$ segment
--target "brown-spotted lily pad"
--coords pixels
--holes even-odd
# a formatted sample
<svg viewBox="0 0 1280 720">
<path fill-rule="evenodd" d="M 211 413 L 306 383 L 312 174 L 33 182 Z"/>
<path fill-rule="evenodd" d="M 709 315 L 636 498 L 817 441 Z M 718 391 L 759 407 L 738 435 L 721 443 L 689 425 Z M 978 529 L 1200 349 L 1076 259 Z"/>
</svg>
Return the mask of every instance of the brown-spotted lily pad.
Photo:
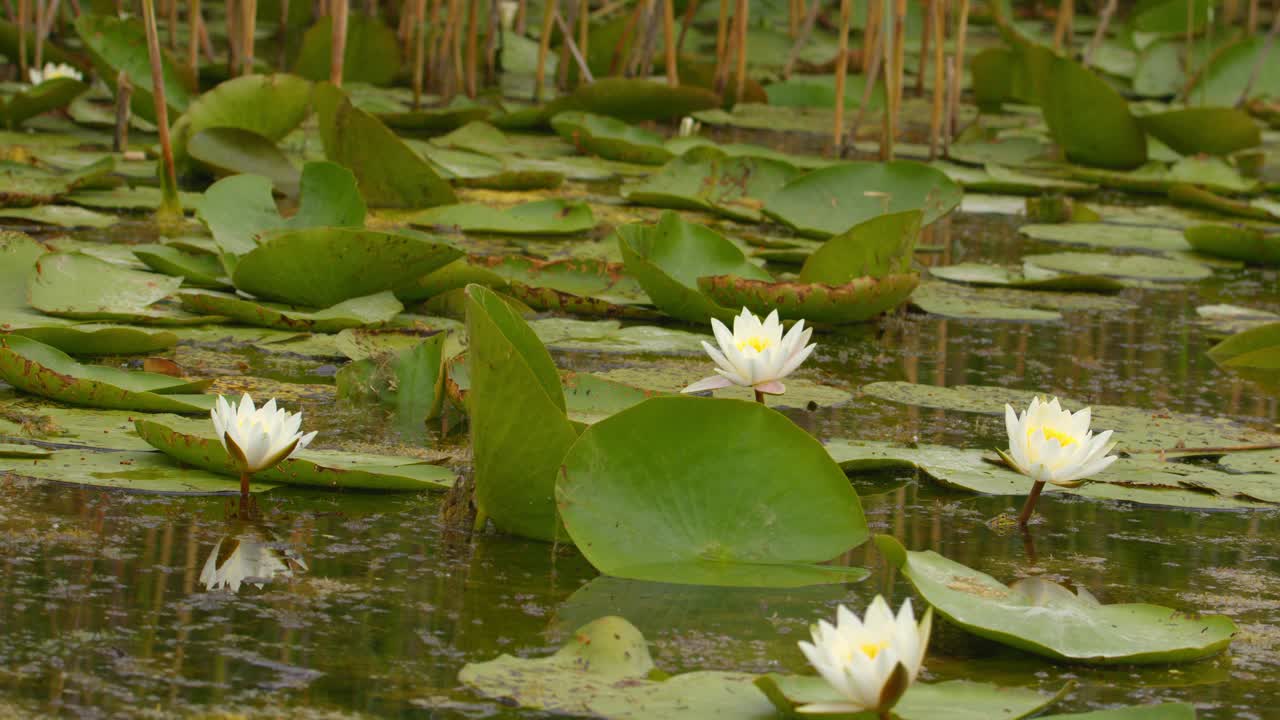
<svg viewBox="0 0 1280 720">
<path fill-rule="evenodd" d="M 312 310 L 256 301 L 227 293 L 211 291 L 185 291 L 178 296 L 183 305 L 194 311 L 222 315 L 247 325 L 313 332 L 335 332 L 349 328 L 384 325 L 403 310 L 403 306 L 390 291 L 349 299 L 322 310 Z"/>
<path fill-rule="evenodd" d="M 880 278 L 862 277 L 842 285 L 829 285 L 818 283 L 779 282 L 765 281 L 726 275 L 698 278 L 699 288 L 717 303 L 727 307 L 746 307 L 758 314 L 766 314 L 776 308 L 783 319 L 800 319 L 819 324 L 838 324 L 864 322 L 899 305 L 907 299 L 919 283 L 919 274 L 913 272 L 887 275 Z"/>
<path fill-rule="evenodd" d="M 474 258 L 473 262 L 503 278 L 507 283 L 505 292 L 535 309 L 588 316 L 651 319 L 662 317 L 648 303 L 648 297 L 635 279 L 625 273 L 622 265 L 589 258 L 573 258 L 549 261 L 517 256 L 492 256 L 487 258 Z"/>
</svg>

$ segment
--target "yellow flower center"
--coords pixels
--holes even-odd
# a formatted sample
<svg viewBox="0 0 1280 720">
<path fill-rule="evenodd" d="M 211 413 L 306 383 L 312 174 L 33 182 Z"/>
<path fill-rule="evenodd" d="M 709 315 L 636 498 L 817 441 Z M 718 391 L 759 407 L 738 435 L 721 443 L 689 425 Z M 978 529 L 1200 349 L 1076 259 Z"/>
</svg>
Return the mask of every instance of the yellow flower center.
<svg viewBox="0 0 1280 720">
<path fill-rule="evenodd" d="M 737 347 L 740 351 L 744 351 L 749 347 L 758 353 L 763 351 L 772 345 L 772 340 L 768 337 L 758 335 L 738 340 Z"/>
<path fill-rule="evenodd" d="M 843 660 L 847 664 L 852 662 L 853 656 L 855 650 L 861 651 L 869 660 L 874 660 L 881 651 L 888 647 L 888 641 L 881 641 L 879 642 L 868 642 L 853 646 L 848 646 Z"/>
<path fill-rule="evenodd" d="M 1061 447 L 1066 447 L 1077 442 L 1076 438 L 1066 433 L 1051 427 L 1043 427 L 1039 428 L 1033 428 L 1028 431 L 1028 436 L 1034 434 L 1035 430 L 1039 429 L 1047 440 L 1052 439 L 1057 441 Z"/>
</svg>

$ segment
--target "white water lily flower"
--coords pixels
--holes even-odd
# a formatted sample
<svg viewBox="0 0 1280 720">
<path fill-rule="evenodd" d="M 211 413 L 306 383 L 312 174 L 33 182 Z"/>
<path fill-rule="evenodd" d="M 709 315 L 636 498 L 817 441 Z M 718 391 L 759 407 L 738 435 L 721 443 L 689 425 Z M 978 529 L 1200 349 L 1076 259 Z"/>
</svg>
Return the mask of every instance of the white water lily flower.
<svg viewBox="0 0 1280 720">
<path fill-rule="evenodd" d="M 678 137 L 689 137 L 699 134 L 702 124 L 691 116 L 684 116 L 681 120 L 678 129 Z"/>
<path fill-rule="evenodd" d="M 250 395 L 244 394 L 238 406 L 228 403 L 224 397 L 219 396 L 211 415 L 219 439 L 243 473 L 254 473 L 273 467 L 310 443 L 317 433 L 303 434 L 299 432 L 302 418 L 301 413 L 291 413 L 277 408 L 274 398 L 256 410 Z"/>
<path fill-rule="evenodd" d="M 812 630 L 813 643 L 799 641 L 800 649 L 830 686 L 845 698 L 847 702 L 813 703 L 799 707 L 801 713 L 825 714 L 832 713 L 885 712 L 894 705 L 918 675 L 923 663 L 931 631 L 932 608 L 927 609 L 917 626 L 910 599 L 904 602 L 896 617 L 883 597 L 878 595 L 869 606 L 862 621 L 844 605 L 838 608 L 836 626 L 821 620 Z"/>
<path fill-rule="evenodd" d="M 1038 396 L 1031 403 L 1028 409 L 1019 416 L 1010 405 L 1006 405 L 1006 423 L 1009 440 L 1009 451 L 1000 453 L 1010 465 L 1036 482 L 1046 482 L 1065 487 L 1079 487 L 1085 480 L 1108 468 L 1118 458 L 1108 454 L 1116 444 L 1108 442 L 1112 434 L 1109 430 L 1095 436 L 1090 430 L 1091 409 L 1087 407 L 1073 414 L 1061 407 L 1056 397 L 1045 404 Z"/>
<path fill-rule="evenodd" d="M 508 32 L 512 31 L 518 13 L 519 3 L 514 0 L 501 0 L 498 5 L 499 9 L 500 24 L 503 30 Z"/>
<path fill-rule="evenodd" d="M 817 344 L 806 344 L 813 333 L 811 328 L 805 328 L 803 320 L 797 322 L 784 336 L 782 325 L 775 309 L 763 322 L 746 308 L 735 319 L 732 333 L 717 318 L 711 321 L 719 350 L 704 341 L 702 346 L 717 365 L 717 375 L 698 381 L 681 391 L 687 393 L 723 388 L 732 385 L 751 387 L 762 393 L 781 394 L 786 390 L 781 380 L 796 370 L 811 354 Z"/>
<path fill-rule="evenodd" d="M 263 538 L 249 532 L 238 536 L 230 536 L 219 539 L 203 567 L 199 579 L 201 584 L 208 590 L 224 588 L 237 593 L 243 583 L 248 583 L 262 589 L 264 583 L 276 577 L 292 577 L 295 564 L 303 570 L 307 569 L 305 562 L 291 553 L 279 551 Z M 228 545 L 224 553 L 224 542 Z"/>
<path fill-rule="evenodd" d="M 82 81 L 83 77 L 82 73 L 72 66 L 65 63 L 56 64 L 50 63 L 46 63 L 43 69 L 29 68 L 29 77 L 32 85 L 38 85 L 44 82 L 59 78 L 70 78 L 78 81 Z"/>
</svg>

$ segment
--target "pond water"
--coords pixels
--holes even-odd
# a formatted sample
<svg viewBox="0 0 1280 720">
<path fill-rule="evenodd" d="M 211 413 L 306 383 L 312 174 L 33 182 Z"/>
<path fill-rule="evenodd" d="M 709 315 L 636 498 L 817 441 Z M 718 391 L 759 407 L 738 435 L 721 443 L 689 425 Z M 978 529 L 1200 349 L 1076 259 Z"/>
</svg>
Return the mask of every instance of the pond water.
<svg viewBox="0 0 1280 720">
<path fill-rule="evenodd" d="M 507 653 L 531 657 L 552 653 L 574 629 L 603 614 L 621 614 L 647 635 L 658 666 L 671 673 L 698 669 L 809 672 L 795 642 L 842 601 L 860 609 L 878 592 L 897 604 L 913 591 L 867 544 L 851 552 L 846 561 L 874 571 L 861 583 L 790 591 L 665 586 L 599 576 L 575 549 L 494 535 L 471 535 L 440 520 L 441 496 L 336 495 L 277 490 L 260 497 L 260 522 L 230 521 L 225 499 L 132 495 L 10 480 L 0 491 L 0 718 L 30 712 L 84 717 L 163 716 L 179 710 L 221 716 L 536 717 L 471 694 L 455 680 L 461 665 Z M 1275 623 L 1280 606 L 1280 513 L 1183 511 L 1050 495 L 1042 498 L 1030 541 L 986 523 L 1022 500 L 948 492 L 908 471 L 854 476 L 872 532 L 891 533 L 911 549 L 930 549 L 1008 582 L 1031 574 L 1087 589 L 1105 603 L 1139 601 L 1229 615 L 1242 630 L 1225 655 L 1188 665 L 1096 669 L 1056 664 L 972 637 L 938 621 L 926 668 L 926 679 L 975 678 L 1051 691 L 1074 679 L 1078 684 L 1056 711 L 1077 711 L 1161 699 L 1191 700 L 1204 718 L 1274 718 L 1280 707 L 1280 632 Z M 1270 429 L 1280 414 L 1275 397 L 1216 368 L 1206 356 L 1210 332 L 1195 322 L 1195 306 L 1248 299 L 1251 306 L 1280 311 L 1275 270 L 1219 270 L 1214 281 L 1168 289 L 1128 289 L 1119 296 L 1130 307 L 1104 312 L 1069 312 L 1061 325 L 972 322 L 900 313 L 869 326 L 824 335 L 806 376 L 856 391 L 853 401 L 834 408 L 787 411 L 798 423 L 818 436 L 941 443 L 990 449 L 1004 442 L 1001 419 L 901 405 L 859 395 L 855 388 L 880 379 L 943 385 L 980 384 L 1053 392 L 1085 402 L 1222 416 Z M 206 360 L 281 382 L 306 383 L 299 403 L 323 445 L 354 444 L 390 452 L 421 440 L 401 435 L 378 409 L 333 404 L 330 361 L 300 357 L 269 361 L 250 350 Z M 1017 234 L 1015 221 L 995 216 L 957 215 L 931 238 L 947 261 L 1010 261 L 1043 248 Z M 237 593 L 206 589 L 201 572 L 215 547 L 228 553 L 238 538 L 242 552 L 277 552 L 283 572 L 260 588 L 246 582 Z M 627 363 L 620 357 L 557 353 L 559 366 L 595 370 Z M 428 441 L 462 466 L 466 434 L 445 436 L 433 427 Z M 181 363 L 194 354 L 181 346 L 173 353 Z"/>
</svg>

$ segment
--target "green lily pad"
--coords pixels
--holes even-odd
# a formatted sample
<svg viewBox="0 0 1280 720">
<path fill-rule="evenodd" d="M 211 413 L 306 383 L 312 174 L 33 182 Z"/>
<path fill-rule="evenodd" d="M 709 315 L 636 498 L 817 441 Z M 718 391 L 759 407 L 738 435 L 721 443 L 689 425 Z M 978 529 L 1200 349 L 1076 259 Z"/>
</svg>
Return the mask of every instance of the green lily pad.
<svg viewBox="0 0 1280 720">
<path fill-rule="evenodd" d="M 1200 104 L 1234 107 L 1241 99 L 1252 76 L 1260 54 L 1266 45 L 1264 34 L 1260 33 L 1253 36 L 1243 37 L 1230 43 L 1213 54 L 1192 82 L 1186 93 L 1187 100 Z M 1271 44 L 1267 55 L 1262 64 L 1263 69 L 1252 84 L 1249 99 L 1269 96 L 1274 98 L 1280 96 L 1280 75 L 1266 69 L 1277 67 L 1280 62 L 1280 44 Z"/>
<path fill-rule="evenodd" d="M 40 258 L 31 269 L 27 285 L 30 304 L 41 312 L 61 317 L 85 320 L 106 320 L 165 325 L 197 324 L 207 322 L 214 318 L 186 313 L 157 303 L 173 294 L 183 282 L 180 278 L 128 269 L 82 253 L 51 253 Z"/>
<path fill-rule="evenodd" d="M 665 582 L 735 586 L 792 587 L 855 580 L 867 574 L 859 568 L 817 565 L 865 541 L 866 527 L 857 496 L 842 473 L 819 443 L 781 414 L 753 402 L 685 397 L 652 398 L 587 428 L 568 451 L 556 487 L 557 504 L 570 537 L 593 565 L 602 572 L 620 577 Z M 670 452 L 653 453 L 653 447 L 666 447 Z"/>
<path fill-rule="evenodd" d="M 475 498 L 479 512 L 491 519 L 500 531 L 548 541 L 563 536 L 554 501 L 555 478 L 566 450 L 578 435 L 565 413 L 565 401 L 560 379 L 549 353 L 527 325 L 499 295 L 481 286 L 471 285 L 465 290 L 471 387 L 468 404 L 470 431 L 474 458 Z"/>
<path fill-rule="evenodd" d="M 456 204 L 427 209 L 404 218 L 409 224 L 432 227 L 455 227 L 464 232 L 518 235 L 567 235 L 584 233 L 595 227 L 596 222 L 590 206 L 586 203 L 554 199 L 525 203 L 507 208 L 496 208 L 480 203 Z"/>
<path fill-rule="evenodd" d="M 455 130 L 473 122 L 484 122 L 494 111 L 489 107 L 478 104 L 464 96 L 459 96 L 447 105 L 414 110 L 407 108 L 398 111 L 377 113 L 378 118 L 390 127 L 402 130 L 425 131 L 441 133 Z"/>
<path fill-rule="evenodd" d="M 148 55 L 145 29 L 140 18 L 121 19 L 107 14 L 83 13 L 75 20 L 75 29 L 89 54 L 100 77 L 114 90 L 119 72 L 124 72 L 133 88 L 131 111 L 152 123 L 156 122 L 150 61 Z M 160 61 L 167 105 L 172 117 L 180 115 L 191 105 L 192 96 L 177 62 L 162 48 Z"/>
<path fill-rule="evenodd" d="M 699 288 L 699 277 L 729 275 L 750 280 L 772 281 L 769 274 L 750 262 L 738 247 L 707 227 L 686 222 L 676 212 L 665 212 L 656 225 L 632 224 L 618 227 L 616 231 L 627 272 L 636 278 L 657 307 L 671 316 L 693 323 L 703 323 L 713 317 L 728 321 L 742 305 L 721 306 Z"/>
<path fill-rule="evenodd" d="M 70 355 L 98 356 L 155 353 L 172 347 L 180 341 L 176 334 L 167 330 L 151 330 L 137 327 L 95 324 L 47 325 L 33 323 L 29 326 L 8 327 L 7 331 L 15 335 L 20 335 L 50 346 Z M 0 313 L 0 329 L 4 329 L 4 317 Z"/>
<path fill-rule="evenodd" d="M 1035 240 L 1096 247 L 1161 252 L 1187 251 L 1192 248 L 1180 231 L 1170 228 L 1129 225 L 1115 225 L 1100 223 L 1065 223 L 1061 224 L 1031 224 L 1020 226 L 1019 232 Z"/>
<path fill-rule="evenodd" d="M 639 366 L 617 368 L 595 372 L 595 376 L 666 394 L 676 394 L 694 382 L 712 374 L 713 370 L 706 356 L 696 358 L 658 361 Z M 842 405 L 853 399 L 848 389 L 804 378 L 802 373 L 786 378 L 786 394 L 768 397 L 767 404 L 771 407 L 807 408 L 812 409 Z M 754 400 L 752 388 L 732 386 L 714 391 L 714 397 L 747 400 Z"/>
<path fill-rule="evenodd" d="M 776 717 L 776 712 L 766 697 L 752 685 L 755 675 L 726 672 L 693 672 L 666 678 L 655 669 L 643 635 L 623 618 L 606 615 L 578 629 L 569 642 L 552 656 L 532 660 L 505 655 L 487 662 L 467 664 L 460 672 L 457 680 L 481 694 L 509 705 L 556 714 L 623 720 L 662 718 L 669 720 L 695 720 L 719 716 L 745 720 L 765 720 Z"/>
<path fill-rule="evenodd" d="M 198 206 L 197 214 L 210 230 L 218 247 L 224 252 L 242 255 L 257 249 L 259 235 L 271 230 L 288 229 L 297 230 L 320 227 L 363 227 L 367 209 L 358 189 L 355 175 L 342 166 L 328 162 L 310 162 L 303 167 L 300 183 L 300 206 L 297 213 L 286 219 L 280 215 L 273 196 L 271 179 L 257 175 L 238 175 L 219 180 L 205 191 Z"/>
<path fill-rule="evenodd" d="M 50 457 L 54 451 L 28 444 L 23 444 L 0 442 L 0 459 L 8 459 L 12 458 L 23 459 L 42 459 Z"/>
<path fill-rule="evenodd" d="M 1225 215 L 1249 218 L 1265 221 L 1280 221 L 1280 210 L 1263 199 L 1253 201 L 1228 198 L 1203 188 L 1188 184 L 1179 183 L 1171 186 L 1167 192 L 1169 199 L 1180 205 L 1210 210 Z"/>
<path fill-rule="evenodd" d="M 1070 274 L 1046 273 L 1047 277 L 1036 277 L 1037 273 L 1013 271 L 1005 267 L 983 263 L 971 262 L 929 268 L 930 275 L 947 281 L 985 287 L 1010 287 L 1019 289 L 1070 292 L 1117 292 L 1124 286 L 1112 278 L 1097 274 Z"/>
<path fill-rule="evenodd" d="M 967 191 L 987 193 L 1034 195 L 1052 192 L 1074 195 L 1090 193 L 1097 189 L 1097 185 L 1067 179 L 1043 176 L 1020 172 L 988 162 L 982 169 L 936 161 L 931 165 L 944 172 L 954 181 L 961 184 Z"/>
<path fill-rule="evenodd" d="M 1236 168 L 1228 164 L 1223 158 L 1211 156 L 1192 156 L 1182 158 L 1170 165 L 1154 161 L 1130 171 L 1113 170 L 1070 166 L 1069 170 L 1073 178 L 1120 190 L 1150 193 L 1165 193 L 1176 184 L 1190 184 L 1207 188 L 1219 192 L 1246 194 L 1256 194 L 1260 189 L 1260 183 L 1256 180 L 1244 177 Z"/>
<path fill-rule="evenodd" d="M 65 353 L 32 339 L 11 334 L 0 337 L 0 379 L 26 392 L 75 405 L 113 409 L 124 409 L 157 412 L 195 413 L 209 412 L 213 405 L 214 396 L 185 394 L 199 391 L 211 384 L 213 379 L 194 381 L 151 373 L 126 371 L 110 367 L 80 364 Z"/>
<path fill-rule="evenodd" d="M 25 220 L 37 223 L 67 228 L 104 228 L 116 224 L 118 217 L 71 205 L 48 204 L 24 208 L 16 208 L 12 207 L 0 209 L 0 218 Z"/>
<path fill-rule="evenodd" d="M 82 188 L 108 186 L 117 182 L 109 177 L 115 168 L 113 157 L 106 157 L 71 172 L 59 172 L 16 163 L 0 163 L 0 205 L 7 207 L 25 207 L 53 203 L 65 198 L 70 201 L 70 194 Z"/>
<path fill-rule="evenodd" d="M 1147 146 L 1145 134 L 1121 95 L 1106 82 L 1084 66 L 1068 58 L 1056 57 L 1050 67 L 1048 82 L 1052 90 L 1041 98 L 1045 120 L 1055 140 L 1064 150 L 1068 160 L 1082 165 L 1124 170 L 1138 167 L 1147 161 Z"/>
<path fill-rule="evenodd" d="M 282 73 L 264 75 L 254 74 L 232 78 L 203 93 L 190 104 L 186 111 L 174 124 L 172 132 L 175 157 L 180 161 L 186 157 L 189 142 L 196 134 L 217 128 L 236 129 L 250 132 L 274 144 L 300 125 L 310 112 L 312 83 L 301 77 Z"/>
<path fill-rule="evenodd" d="M 1223 367 L 1271 388 L 1280 388 L 1280 322 L 1272 322 L 1236 334 L 1222 341 L 1209 350 L 1208 354 L 1213 361 Z"/>
<path fill-rule="evenodd" d="M 1077 594 L 1043 579 L 1030 578 L 1008 587 L 987 575 L 930 551 L 910 552 L 891 536 L 878 535 L 875 542 L 888 561 L 899 568 L 917 590 L 944 618 L 973 634 L 1052 659 L 1093 665 L 1187 662 L 1215 655 L 1225 649 L 1238 629 L 1226 616 L 1197 616 L 1154 605 L 1142 604 L 1103 605 L 1085 591 Z"/>
<path fill-rule="evenodd" d="M 403 427 L 422 429 L 428 420 L 439 416 L 445 395 L 443 362 L 446 333 L 437 333 L 406 350 L 386 353 L 354 361 L 338 371 L 335 379 L 339 398 L 372 399 L 395 410 L 397 422 Z"/>
<path fill-rule="evenodd" d="M 390 129 L 370 113 L 355 107 L 342 91 L 328 83 L 320 83 L 315 87 L 314 96 L 326 157 L 350 169 L 356 176 L 362 196 L 370 206 L 419 209 L 458 202 L 453 189 L 430 165 Z"/>
<path fill-rule="evenodd" d="M 545 261 L 519 256 L 503 255 L 475 260 L 478 265 L 500 282 L 494 284 L 478 281 L 492 287 L 504 285 L 506 293 L 537 310 L 556 311 L 585 316 L 637 319 L 654 319 L 662 316 L 650 307 L 643 289 L 633 277 L 624 273 L 621 265 L 587 258 Z"/>
<path fill-rule="evenodd" d="M 1176 453 L 1178 448 L 1214 447 L 1279 443 L 1280 436 L 1255 430 L 1227 419 L 1120 406 L 1093 404 L 1092 409 L 1093 427 L 1114 430 L 1120 450 L 1132 453 L 1164 450 L 1168 453 Z M 941 409 L 1002 416 L 1005 403 L 1021 408 L 1027 406 L 1032 398 L 1046 393 L 990 386 L 968 385 L 944 387 L 903 382 L 887 381 L 871 383 L 862 387 L 863 394 L 894 402 Z M 1063 398 L 1064 407 L 1083 408 L 1086 403 Z"/>
<path fill-rule="evenodd" d="M 811 171 L 788 183 L 765 200 L 764 214 L 790 227 L 802 235 L 821 238 L 839 234 L 876 215 L 916 209 L 924 212 L 923 223 L 927 225 L 957 207 L 963 195 L 961 188 L 940 171 L 921 163 L 910 161 L 895 161 L 889 163 L 851 162 Z"/>
<path fill-rule="evenodd" d="M 349 299 L 322 310 L 309 310 L 258 302 L 231 294 L 211 291 L 184 291 L 177 296 L 182 304 L 193 311 L 225 316 L 235 321 L 248 325 L 309 332 L 336 332 L 349 328 L 379 326 L 388 323 L 403 310 L 403 306 L 389 290 L 366 296 Z"/>
<path fill-rule="evenodd" d="M 601 77 L 592 83 L 579 85 L 571 94 L 563 96 L 548 104 L 537 117 L 542 122 L 550 121 L 556 114 L 567 111 L 580 111 L 614 118 L 626 122 L 675 119 L 703 110 L 716 107 L 720 104 L 720 97 L 707 89 L 685 85 L 673 87 L 663 82 L 655 82 L 641 78 Z"/>
<path fill-rule="evenodd" d="M 455 474 L 449 469 L 427 463 L 417 458 L 305 449 L 271 469 L 253 474 L 254 479 L 263 482 L 324 488 L 336 490 L 399 491 L 448 490 L 455 480 Z M 136 431 L 147 443 L 179 462 L 225 476 L 239 478 L 239 470 L 217 437 L 212 424 L 206 420 L 192 420 L 171 416 L 154 416 L 135 420 Z"/>
<path fill-rule="evenodd" d="M 817 324 L 840 324 L 865 322 L 902 304 L 912 293 L 919 282 L 919 274 L 912 272 L 886 275 L 878 278 L 864 276 L 839 285 L 816 283 L 767 281 L 724 275 L 698 278 L 698 287 L 717 303 L 727 307 L 747 307 L 757 314 L 766 314 L 775 308 L 783 319 L 802 319 Z"/>
<path fill-rule="evenodd" d="M 1187 703 L 1163 703 L 1082 713 L 1058 714 L 1048 716 L 1043 720 L 1196 720 L 1196 713 L 1195 706 Z"/>
<path fill-rule="evenodd" d="M 893 716 L 902 720 L 990 720 L 994 718 L 1017 720 L 1037 714 L 1060 700 L 1072 688 L 1070 683 L 1056 694 L 1047 696 L 1029 688 L 1009 688 L 966 680 L 953 680 L 939 683 L 913 682 L 893 708 Z M 815 676 L 793 676 L 771 673 L 756 679 L 756 686 L 769 697 L 779 711 L 790 717 L 805 717 L 799 711 L 800 706 L 813 703 L 848 702 L 822 678 Z M 834 717 L 871 720 L 873 713 L 838 715 Z"/>
<path fill-rule="evenodd" d="M 1202 264 L 1178 259 L 1140 255 L 1120 256 L 1104 253 L 1081 253 L 1067 252 L 1024 256 L 1024 260 L 1027 264 L 1050 271 L 1156 282 L 1194 282 L 1212 276 L 1212 269 Z"/>
<path fill-rule="evenodd" d="M 394 30 L 386 26 L 379 17 L 353 13 L 347 18 L 347 30 L 343 58 L 343 81 L 350 83 L 369 83 L 375 85 L 389 85 L 401 69 L 401 44 Z M 304 77 L 317 81 L 329 80 L 330 74 L 333 30 L 331 16 L 326 15 L 319 18 L 305 33 L 293 70 Z"/>
<path fill-rule="evenodd" d="M 550 122 L 560 136 L 586 152 L 612 160 L 649 165 L 661 165 L 672 159 L 673 155 L 664 145 L 661 136 L 610 117 L 575 111 L 558 113 Z"/>
<path fill-rule="evenodd" d="M 1199 106 L 1146 115 L 1139 118 L 1141 128 L 1183 155 L 1192 155 L 1200 153 L 1215 155 L 1228 155 L 1239 150 L 1257 146 L 1261 143 L 1261 132 L 1256 122 L 1244 111 L 1229 107 L 1217 107 Z"/>
<path fill-rule="evenodd" d="M 224 288 L 230 284 L 225 277 L 222 264 L 215 255 L 188 252 L 172 245 L 148 244 L 134 246 L 130 248 L 136 257 L 154 271 L 170 276 L 181 278 L 183 285 L 207 288 Z"/>
<path fill-rule="evenodd" d="M 693 149 L 667 163 L 659 172 L 624 190 L 623 197 L 633 203 L 666 208 L 698 210 L 720 214 L 733 219 L 754 222 L 761 220 L 763 200 L 801 173 L 791 164 L 768 158 L 732 156 L 715 147 Z"/>
<path fill-rule="evenodd" d="M 236 288 L 261 298 L 311 307 L 329 307 L 350 299 L 370 295 L 399 287 L 460 257 L 462 253 L 444 241 L 420 234 L 395 233 L 353 228 L 325 227 L 298 230 L 284 229 L 263 233 L 257 247 L 240 258 L 232 275 Z"/>
<path fill-rule="evenodd" d="M 1280 265 L 1280 235 L 1269 235 L 1254 227 L 1218 224 L 1192 226 L 1184 231 L 1184 236 L 1189 245 L 1198 252 L 1213 256 L 1240 260 L 1253 264 L 1273 266 Z"/>
<path fill-rule="evenodd" d="M 285 194 L 296 194 L 299 181 L 299 171 L 284 153 L 270 140 L 251 131 L 238 128 L 217 127 L 196 132 L 188 141 L 187 150 L 193 160 L 199 165 L 217 176 L 233 175 L 243 173 L 260 175 L 270 178 L 275 187 Z"/>
<path fill-rule="evenodd" d="M 80 486 L 107 488 L 129 492 L 180 495 L 239 495 L 239 481 L 203 470 L 183 467 L 163 454 L 155 452 L 98 452 L 82 450 L 57 450 L 45 459 L 19 459 L 0 456 L 0 474 L 7 473 L 49 481 Z M 250 492 L 264 492 L 276 488 L 275 484 L 255 480 L 250 485 Z"/>
<path fill-rule="evenodd" d="M 884 278 L 892 275 L 909 273 L 914 250 L 921 228 L 923 213 L 917 209 L 881 215 L 862 222 L 824 242 L 805 261 L 798 277 L 799 283 L 823 283 L 833 285 L 851 282 L 863 278 Z"/>
<path fill-rule="evenodd" d="M 55 405 L 43 399 L 8 390 L 0 394 L 0 406 L 4 411 L 0 421 L 0 438 L 7 442 L 23 442 L 54 448 L 111 450 L 120 451 L 147 451 L 153 449 L 135 433 L 133 424 L 139 412 L 96 408 L 88 409 Z"/>
<path fill-rule="evenodd" d="M 8 129 L 14 130 L 20 127 L 25 121 L 49 111 L 64 107 L 89 89 L 89 85 L 71 77 L 63 77 L 49 80 L 28 89 L 17 91 L 6 100 L 0 100 L 0 118 Z"/>
<path fill-rule="evenodd" d="M 630 325 L 624 328 L 617 320 L 589 320 L 569 318 L 545 318 L 531 321 L 529 325 L 548 348 L 562 352 L 578 352 L 604 354 L 699 355 L 703 353 L 701 343 L 708 339 L 708 335 L 671 328 L 648 325 Z"/>
</svg>

